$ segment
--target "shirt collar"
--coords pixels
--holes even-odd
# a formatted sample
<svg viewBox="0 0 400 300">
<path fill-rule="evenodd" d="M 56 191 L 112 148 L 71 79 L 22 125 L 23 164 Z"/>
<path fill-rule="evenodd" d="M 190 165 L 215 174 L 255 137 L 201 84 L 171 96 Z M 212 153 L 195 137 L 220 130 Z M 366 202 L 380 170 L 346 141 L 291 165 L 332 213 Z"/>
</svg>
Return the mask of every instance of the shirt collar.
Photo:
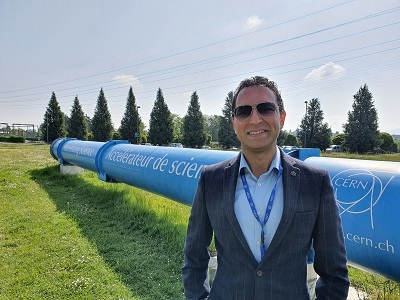
<svg viewBox="0 0 400 300">
<path fill-rule="evenodd" d="M 266 173 L 270 172 L 273 169 L 275 169 L 279 171 L 279 167 L 281 163 L 281 156 L 278 146 L 276 152 L 269 168 L 267 172 Z M 239 173 L 242 168 L 245 168 L 253 177 L 254 175 L 251 171 L 245 158 L 242 152 L 241 153 L 239 169 Z"/>
</svg>

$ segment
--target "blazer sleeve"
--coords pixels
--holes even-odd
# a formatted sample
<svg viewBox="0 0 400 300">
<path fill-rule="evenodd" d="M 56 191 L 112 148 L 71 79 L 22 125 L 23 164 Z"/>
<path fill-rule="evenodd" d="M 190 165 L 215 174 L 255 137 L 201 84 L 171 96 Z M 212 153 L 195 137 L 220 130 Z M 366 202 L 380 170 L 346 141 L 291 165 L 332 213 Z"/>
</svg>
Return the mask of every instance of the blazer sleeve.
<svg viewBox="0 0 400 300">
<path fill-rule="evenodd" d="M 184 249 L 184 264 L 182 268 L 182 277 L 186 299 L 190 300 L 205 299 L 209 294 L 210 290 L 208 268 L 209 259 L 210 259 L 208 248 L 212 239 L 213 233 L 206 207 L 205 192 L 205 168 L 204 168 L 198 184 L 193 203 L 189 220 L 188 227 Z"/>
<path fill-rule="evenodd" d="M 316 284 L 316 293 L 317 299 L 346 300 L 349 287 L 349 283 L 345 245 L 341 221 L 330 178 L 328 173 L 324 170 L 320 201 L 320 205 L 313 236 L 313 243 L 315 251 L 314 268 L 319 277 Z"/>
</svg>

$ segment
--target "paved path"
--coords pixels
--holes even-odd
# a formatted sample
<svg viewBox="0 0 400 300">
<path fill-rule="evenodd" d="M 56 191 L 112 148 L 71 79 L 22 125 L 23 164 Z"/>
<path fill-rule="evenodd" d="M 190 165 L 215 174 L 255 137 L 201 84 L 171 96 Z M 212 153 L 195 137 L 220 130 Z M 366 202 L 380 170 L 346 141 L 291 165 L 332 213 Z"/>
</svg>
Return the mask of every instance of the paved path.
<svg viewBox="0 0 400 300">
<path fill-rule="evenodd" d="M 357 292 L 356 288 L 350 287 L 348 296 L 347 300 L 362 300 L 366 299 L 366 294 L 360 291 Z"/>
</svg>

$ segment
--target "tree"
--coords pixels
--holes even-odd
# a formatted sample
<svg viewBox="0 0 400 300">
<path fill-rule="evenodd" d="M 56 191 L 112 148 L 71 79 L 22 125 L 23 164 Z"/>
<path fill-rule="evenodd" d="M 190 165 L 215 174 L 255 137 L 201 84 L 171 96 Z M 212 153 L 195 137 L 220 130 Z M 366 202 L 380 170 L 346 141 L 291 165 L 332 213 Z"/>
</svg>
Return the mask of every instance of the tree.
<svg viewBox="0 0 400 300">
<path fill-rule="evenodd" d="M 397 153 L 399 151 L 400 145 L 400 140 L 394 140 L 395 145 L 394 146 L 396 151 L 393 151 Z"/>
<path fill-rule="evenodd" d="M 234 147 L 239 147 L 240 143 L 234 131 L 232 123 L 232 109 L 233 93 L 231 90 L 226 97 L 224 106 L 222 111 L 223 115 L 220 119 L 218 135 L 219 144 L 222 148 L 227 149 Z"/>
<path fill-rule="evenodd" d="M 354 101 L 352 106 L 353 110 L 348 112 L 348 122 L 343 125 L 344 132 L 347 133 L 346 148 L 352 153 L 358 153 L 362 154 L 373 150 L 374 148 L 379 146 L 380 138 L 378 130 L 378 118 L 376 109 L 375 109 L 371 94 L 366 84 L 353 96 Z"/>
<path fill-rule="evenodd" d="M 64 125 L 64 126 L 66 129 L 66 133 L 67 137 L 69 137 L 68 133 L 68 129 L 70 125 L 70 117 L 66 114 L 63 113 Z"/>
<path fill-rule="evenodd" d="M 339 145 L 343 146 L 344 150 L 346 150 L 344 146 L 346 142 L 347 138 L 347 134 L 343 133 L 339 133 L 341 134 L 338 134 L 333 137 L 332 138 L 332 144 L 335 145 Z"/>
<path fill-rule="evenodd" d="M 177 143 L 181 143 L 182 142 L 183 132 L 183 121 L 184 119 L 180 117 L 176 114 L 172 114 L 173 130 L 173 142 Z"/>
<path fill-rule="evenodd" d="M 53 91 L 47 108 L 44 117 L 44 121 L 41 127 L 42 139 L 49 143 L 52 142 L 58 138 L 62 138 L 66 136 L 66 131 L 64 121 L 64 115 L 62 112 L 54 92 Z"/>
<path fill-rule="evenodd" d="M 286 137 L 285 141 L 285 145 L 298 146 L 298 140 L 296 136 L 292 134 L 288 133 L 288 135 Z"/>
<path fill-rule="evenodd" d="M 320 105 L 318 98 L 314 98 L 309 101 L 307 108 L 307 112 L 305 116 L 301 122 L 300 128 L 298 131 L 297 136 L 302 142 L 303 147 L 314 148 L 318 148 L 322 150 L 326 149 L 330 145 L 332 132 L 330 128 L 327 123 L 323 123 L 323 112 Z"/>
<path fill-rule="evenodd" d="M 282 129 L 278 137 L 277 144 L 280 146 L 286 145 L 289 146 L 298 146 L 298 141 L 296 136 Z"/>
<path fill-rule="evenodd" d="M 93 141 L 101 141 L 103 142 L 111 140 L 113 131 L 113 126 L 111 120 L 111 115 L 108 109 L 107 101 L 104 94 L 102 87 L 98 97 L 97 103 L 92 121 L 92 125 Z"/>
<path fill-rule="evenodd" d="M 193 148 L 200 148 L 204 145 L 206 137 L 204 131 L 204 121 L 202 113 L 200 109 L 199 99 L 197 93 L 198 92 L 193 92 L 188 109 L 187 113 L 184 118 L 183 127 L 184 136 L 183 140 L 183 144 L 188 147 Z"/>
<path fill-rule="evenodd" d="M 91 133 L 92 131 L 92 120 L 89 116 L 85 114 L 85 119 L 88 126 L 88 132 Z"/>
<path fill-rule="evenodd" d="M 154 145 L 169 145 L 173 140 L 173 129 L 172 116 L 164 99 L 163 94 L 161 89 L 159 88 L 157 92 L 157 96 L 150 116 L 150 123 L 148 137 L 150 142 Z"/>
<path fill-rule="evenodd" d="M 286 131 L 282 130 L 281 130 L 278 136 L 277 141 L 277 145 L 281 146 L 286 145 L 285 141 L 288 133 Z"/>
<path fill-rule="evenodd" d="M 140 126 L 142 122 L 138 112 L 138 109 L 132 87 L 130 87 L 128 94 L 126 106 L 125 113 L 121 121 L 121 124 L 119 130 L 121 138 L 122 139 L 128 140 L 132 143 L 137 143 L 141 141 L 141 135 Z"/>
<path fill-rule="evenodd" d="M 213 115 L 211 116 L 204 116 L 205 132 L 211 135 L 211 141 L 218 142 L 218 133 L 219 129 L 220 121 L 221 116 L 217 115 Z"/>
<path fill-rule="evenodd" d="M 210 146 L 212 146 L 212 138 L 211 134 L 207 133 L 205 133 L 205 145 Z"/>
<path fill-rule="evenodd" d="M 83 111 L 79 101 L 78 96 L 76 96 L 71 110 L 71 113 L 67 128 L 68 135 L 66 136 L 76 138 L 82 140 L 87 140 L 88 136 L 88 125 Z"/>
<path fill-rule="evenodd" d="M 121 135 L 119 131 L 113 131 L 112 136 L 112 140 L 119 140 L 123 139 L 121 137 Z"/>
<path fill-rule="evenodd" d="M 380 132 L 380 141 L 381 139 L 380 148 L 383 150 L 387 152 L 392 152 L 397 153 L 398 150 L 397 145 L 394 141 L 393 137 L 388 133 L 384 132 Z"/>
</svg>

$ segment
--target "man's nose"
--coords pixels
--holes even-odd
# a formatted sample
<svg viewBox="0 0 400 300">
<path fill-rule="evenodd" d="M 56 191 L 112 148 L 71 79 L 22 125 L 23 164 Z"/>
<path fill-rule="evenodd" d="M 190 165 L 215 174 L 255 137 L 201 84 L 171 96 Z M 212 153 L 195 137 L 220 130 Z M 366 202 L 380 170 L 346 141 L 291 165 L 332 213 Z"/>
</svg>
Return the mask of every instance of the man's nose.
<svg viewBox="0 0 400 300">
<path fill-rule="evenodd" d="M 261 116 L 258 112 L 256 107 L 253 107 L 252 113 L 250 117 L 249 122 L 253 124 L 259 124 L 263 120 Z"/>
</svg>

